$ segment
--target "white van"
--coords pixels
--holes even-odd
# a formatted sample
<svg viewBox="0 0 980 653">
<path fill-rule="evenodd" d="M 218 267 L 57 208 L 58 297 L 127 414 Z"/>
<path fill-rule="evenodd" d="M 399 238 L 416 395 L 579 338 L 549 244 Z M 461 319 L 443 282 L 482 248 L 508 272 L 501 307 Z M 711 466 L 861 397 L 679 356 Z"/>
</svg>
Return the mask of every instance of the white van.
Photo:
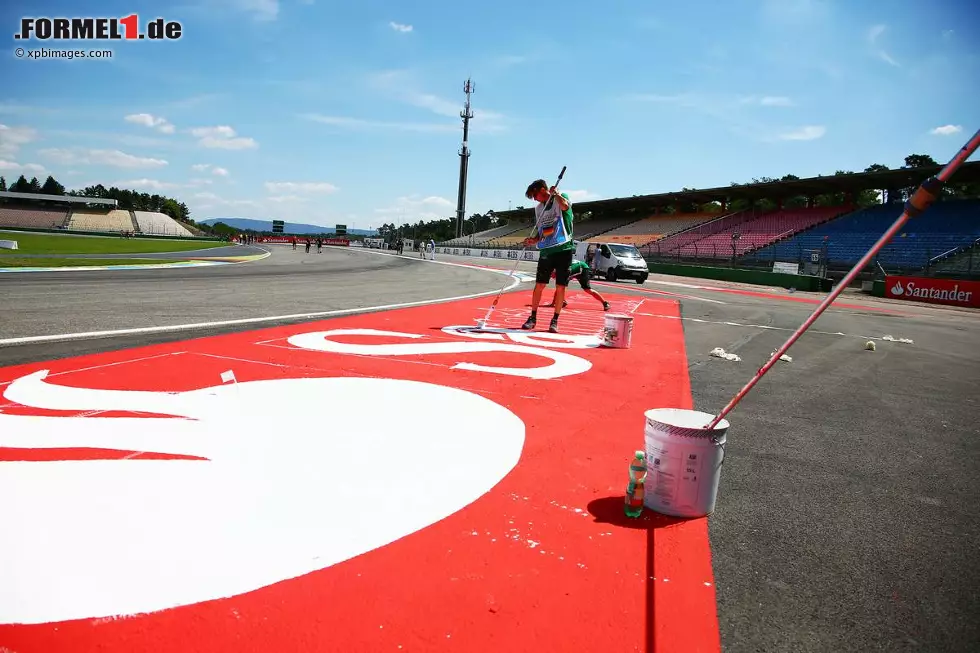
<svg viewBox="0 0 980 653">
<path fill-rule="evenodd" d="M 645 282 L 649 274 L 649 269 L 646 261 L 634 245 L 629 244 L 606 242 L 578 242 L 576 246 L 576 259 L 589 263 L 595 276 L 604 276 L 606 280 L 613 282 L 619 279 L 634 279 L 639 285 Z M 589 257 L 591 248 L 593 256 Z"/>
</svg>

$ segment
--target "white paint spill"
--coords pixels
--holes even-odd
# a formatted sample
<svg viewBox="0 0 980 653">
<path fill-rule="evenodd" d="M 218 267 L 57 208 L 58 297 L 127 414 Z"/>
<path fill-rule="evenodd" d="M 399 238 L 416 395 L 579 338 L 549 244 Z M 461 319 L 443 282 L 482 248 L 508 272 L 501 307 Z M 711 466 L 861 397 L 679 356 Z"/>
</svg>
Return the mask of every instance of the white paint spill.
<svg viewBox="0 0 980 653">
<path fill-rule="evenodd" d="M 737 362 L 742 359 L 736 354 L 726 352 L 722 347 L 717 347 L 711 351 L 709 355 L 731 361 Z"/>
<path fill-rule="evenodd" d="M 910 344 L 914 344 L 913 339 L 903 338 L 895 338 L 890 335 L 884 335 L 881 339 L 885 341 L 896 342 Z"/>
<path fill-rule="evenodd" d="M 356 377 L 279 379 L 216 386 L 185 392 L 100 390 L 49 384 L 44 370 L 13 380 L 3 398 L 30 407 L 54 410 L 134 411 L 173 416 L 150 418 L 61 417 L 0 414 L 0 447 L 121 449 L 199 456 L 208 460 L 107 460 L 0 463 L 0 496 L 19 498 L 0 503 L 0 520 L 5 532 L 32 533 L 30 538 L 0 537 L 0 558 L 17 562 L 0 568 L 0 623 L 30 624 L 149 612 L 234 596 L 328 567 L 394 541 L 446 518 L 485 494 L 509 473 L 520 458 L 526 432 L 522 421 L 510 411 L 479 395 L 449 387 L 410 381 Z M 364 465 L 379 454 L 397 463 L 373 481 L 372 489 L 389 498 L 384 520 L 350 498 L 364 495 Z M 432 414 L 433 419 L 396 424 L 362 419 L 375 411 L 378 396 L 386 397 L 394 414 Z M 311 404 L 332 415 L 330 429 L 312 437 L 305 417 Z M 479 450 L 480 465 L 472 468 L 454 464 Z"/>
</svg>

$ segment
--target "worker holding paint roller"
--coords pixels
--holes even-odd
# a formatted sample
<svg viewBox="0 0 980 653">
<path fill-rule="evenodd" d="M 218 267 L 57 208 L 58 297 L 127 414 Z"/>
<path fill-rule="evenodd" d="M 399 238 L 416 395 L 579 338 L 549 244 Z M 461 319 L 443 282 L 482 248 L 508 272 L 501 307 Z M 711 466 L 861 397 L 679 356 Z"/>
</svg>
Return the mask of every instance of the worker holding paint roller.
<svg viewBox="0 0 980 653">
<path fill-rule="evenodd" d="M 545 180 L 539 179 L 527 186 L 526 197 L 539 203 L 535 206 L 536 234 L 524 241 L 525 247 L 535 246 L 539 251 L 535 284 L 532 296 L 531 314 L 521 329 L 529 330 L 535 328 L 538 308 L 543 291 L 554 273 L 556 284 L 554 312 L 549 328 L 552 333 L 558 333 L 558 321 L 568 284 L 575 246 L 573 239 L 573 214 L 568 194 L 558 192 L 556 185 L 549 188 Z"/>
</svg>

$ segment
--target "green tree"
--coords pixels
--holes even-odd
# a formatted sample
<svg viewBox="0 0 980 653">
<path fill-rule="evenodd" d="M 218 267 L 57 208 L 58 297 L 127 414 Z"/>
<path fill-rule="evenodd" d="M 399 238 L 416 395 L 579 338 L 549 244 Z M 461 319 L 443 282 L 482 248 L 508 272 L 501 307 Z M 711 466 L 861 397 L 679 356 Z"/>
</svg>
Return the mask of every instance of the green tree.
<svg viewBox="0 0 980 653">
<path fill-rule="evenodd" d="M 65 187 L 56 180 L 50 174 L 42 186 L 39 191 L 43 194 L 52 195 L 65 195 Z"/>
<path fill-rule="evenodd" d="M 902 167 L 909 168 L 914 168 L 940 165 L 931 156 L 919 154 L 911 154 L 904 159 L 905 165 Z"/>
<path fill-rule="evenodd" d="M 11 186 L 10 191 L 20 193 L 30 193 L 30 184 L 24 175 L 20 175 L 16 182 Z"/>
<path fill-rule="evenodd" d="M 40 182 L 37 177 L 33 177 L 29 183 L 30 190 L 28 192 L 37 194 L 41 192 L 42 186 Z"/>
<path fill-rule="evenodd" d="M 0 176 L 0 192 L 4 192 L 7 191 L 7 184 L 5 178 L 2 176 Z"/>
</svg>

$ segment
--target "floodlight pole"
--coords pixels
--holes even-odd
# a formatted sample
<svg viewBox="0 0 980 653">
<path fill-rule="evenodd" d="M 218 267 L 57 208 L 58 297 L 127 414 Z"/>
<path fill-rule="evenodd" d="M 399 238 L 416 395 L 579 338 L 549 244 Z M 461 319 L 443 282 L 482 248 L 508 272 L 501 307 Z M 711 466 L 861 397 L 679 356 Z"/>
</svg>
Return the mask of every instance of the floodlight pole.
<svg viewBox="0 0 980 653">
<path fill-rule="evenodd" d="M 469 151 L 468 144 L 468 134 L 469 120 L 473 118 L 471 107 L 471 95 L 475 89 L 475 85 L 468 78 L 463 87 L 466 97 L 464 110 L 459 114 L 463 121 L 463 139 L 462 146 L 459 151 L 460 161 L 459 183 L 456 216 L 457 216 L 456 237 L 463 237 L 463 222 L 465 215 L 465 201 L 466 193 Z"/>
</svg>

